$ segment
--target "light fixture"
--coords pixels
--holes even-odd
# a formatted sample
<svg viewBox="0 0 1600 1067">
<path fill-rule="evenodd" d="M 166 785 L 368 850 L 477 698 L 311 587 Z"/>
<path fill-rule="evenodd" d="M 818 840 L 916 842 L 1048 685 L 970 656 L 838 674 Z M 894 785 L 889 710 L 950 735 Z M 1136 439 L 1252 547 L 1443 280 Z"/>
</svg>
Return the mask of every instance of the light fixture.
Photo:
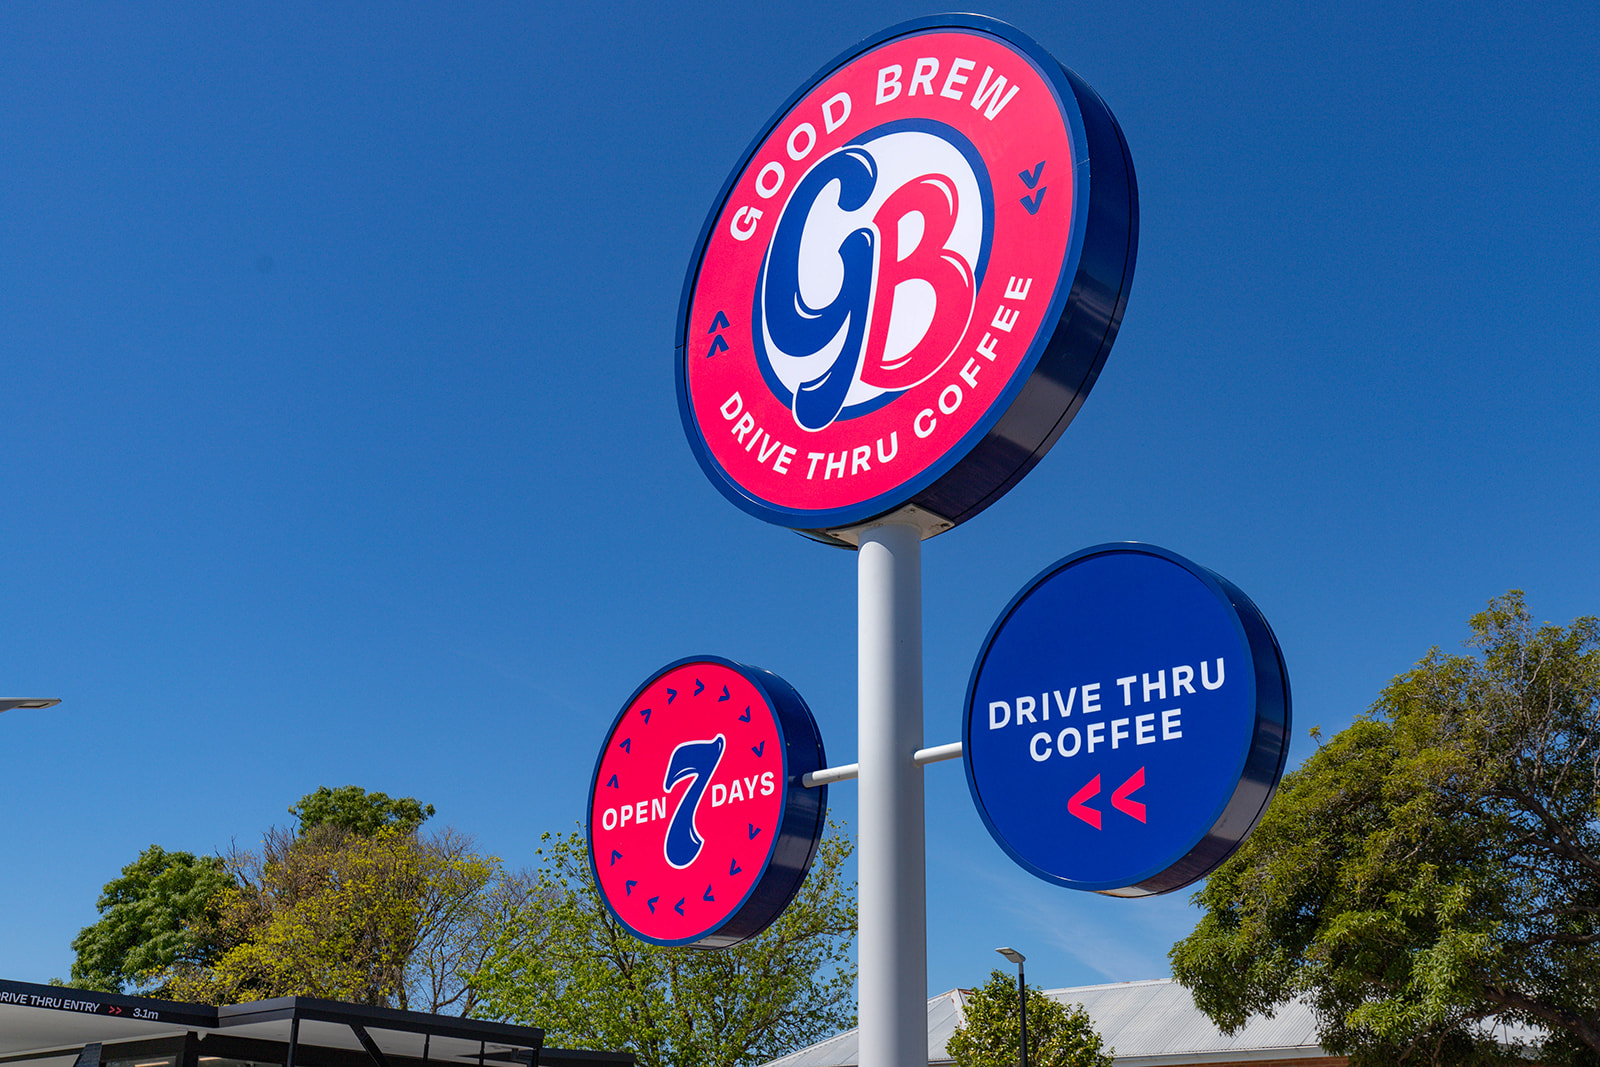
<svg viewBox="0 0 1600 1067">
<path fill-rule="evenodd" d="M 995 949 L 999 954 L 1018 967 L 1018 986 L 1020 1017 L 1020 1067 L 1028 1067 L 1028 1049 L 1026 1019 L 1026 992 L 1023 966 L 1026 956 L 1010 946 Z"/>
<path fill-rule="evenodd" d="M 51 707 L 60 704 L 61 700 L 57 698 L 0 698 L 0 713 L 14 708 L 27 709 L 41 709 Z"/>
</svg>

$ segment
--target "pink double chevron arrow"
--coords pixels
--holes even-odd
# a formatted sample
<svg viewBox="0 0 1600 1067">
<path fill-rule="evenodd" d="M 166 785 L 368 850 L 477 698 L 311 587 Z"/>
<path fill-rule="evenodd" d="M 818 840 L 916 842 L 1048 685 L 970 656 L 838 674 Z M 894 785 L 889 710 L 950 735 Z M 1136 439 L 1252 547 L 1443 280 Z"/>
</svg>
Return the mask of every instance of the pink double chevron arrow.
<svg viewBox="0 0 1600 1067">
<path fill-rule="evenodd" d="M 1113 807 L 1142 823 L 1146 823 L 1146 804 L 1128 799 L 1130 795 L 1143 787 L 1145 783 L 1145 770 L 1142 766 L 1128 779 L 1113 791 L 1110 801 Z M 1098 774 L 1067 801 L 1068 812 L 1098 830 L 1102 828 L 1102 814 L 1099 810 L 1086 806 L 1085 801 L 1097 795 L 1101 788 L 1101 779 Z"/>
</svg>

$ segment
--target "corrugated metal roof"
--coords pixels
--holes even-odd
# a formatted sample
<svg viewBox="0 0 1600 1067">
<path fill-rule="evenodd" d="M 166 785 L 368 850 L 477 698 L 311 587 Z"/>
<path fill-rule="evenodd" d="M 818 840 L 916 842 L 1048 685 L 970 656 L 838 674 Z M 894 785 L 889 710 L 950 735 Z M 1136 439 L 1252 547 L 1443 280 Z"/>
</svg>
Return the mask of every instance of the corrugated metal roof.
<svg viewBox="0 0 1600 1067">
<path fill-rule="evenodd" d="M 1195 1005 L 1187 989 L 1170 979 L 1080 987 L 1048 991 L 1046 995 L 1064 1003 L 1082 1003 L 1106 1045 L 1115 1049 L 1117 1063 L 1200 1054 L 1281 1052 L 1285 1058 L 1327 1055 L 1317 1044 L 1315 1017 L 1308 1005 L 1295 1001 L 1281 1007 L 1272 1018 L 1252 1016 L 1237 1034 L 1223 1035 Z"/>
<path fill-rule="evenodd" d="M 1046 995 L 1065 1004 L 1082 1003 L 1107 1047 L 1114 1048 L 1118 1067 L 1194 1062 L 1196 1056 L 1236 1059 L 1259 1058 L 1269 1051 L 1277 1058 L 1307 1058 L 1327 1055 L 1316 1043 L 1315 1019 L 1309 1007 L 1298 1001 L 1281 1007 L 1274 1018 L 1252 1017 L 1238 1034 L 1226 1037 L 1196 1008 L 1188 991 L 1174 981 L 1166 979 L 1047 990 Z M 954 990 L 928 1000 L 929 1052 L 931 1064 L 952 1063 L 946 1047 L 951 1034 L 963 1022 L 966 991 Z M 772 1062 L 768 1067 L 855 1067 L 858 1063 L 858 1034 L 854 1029 Z"/>
</svg>

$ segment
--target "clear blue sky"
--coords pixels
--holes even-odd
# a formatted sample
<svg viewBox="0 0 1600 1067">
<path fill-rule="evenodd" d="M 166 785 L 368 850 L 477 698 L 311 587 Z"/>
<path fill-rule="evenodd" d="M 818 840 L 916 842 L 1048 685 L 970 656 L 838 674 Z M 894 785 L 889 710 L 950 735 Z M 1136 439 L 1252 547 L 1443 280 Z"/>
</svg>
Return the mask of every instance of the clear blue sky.
<svg viewBox="0 0 1600 1067">
<path fill-rule="evenodd" d="M 0 977 L 37 981 L 65 975 L 100 886 L 151 843 L 201 852 L 251 845 L 306 791 L 349 783 L 419 798 L 511 865 L 531 864 L 540 833 L 575 824 L 604 729 L 637 682 L 672 659 L 709 652 L 777 670 L 813 704 L 833 763 L 855 759 L 855 559 L 739 513 L 705 481 L 682 437 L 673 389 L 673 330 L 684 269 L 712 197 L 750 139 L 804 78 L 862 36 L 935 9 L 879 0 L 800 4 L 544 5 L 10 4 L 0 14 L 0 695 L 61 696 L 59 709 L 0 715 Z M 1083 412 L 1045 461 L 996 507 L 924 546 L 927 740 L 955 741 L 968 672 L 992 620 L 1023 583 L 1056 558 L 1103 540 L 1150 540 L 1211 567 L 1250 593 L 1277 631 L 1294 681 L 1296 764 L 1311 750 L 1307 727 L 1341 728 L 1432 644 L 1455 648 L 1486 599 L 1520 586 L 1540 619 L 1600 612 L 1597 401 L 1600 397 L 1600 18 L 1592 4 L 1221 5 L 1002 1 L 983 9 L 1032 35 L 1103 94 L 1127 133 L 1142 195 L 1138 268 L 1120 337 Z M 928 769 L 931 991 L 980 982 L 1013 944 L 1045 987 L 1155 977 L 1196 918 L 1185 894 L 1127 902 L 1056 890 L 1011 865 L 974 814 L 958 763 Z M 835 787 L 832 809 L 849 824 L 856 795 Z"/>
</svg>

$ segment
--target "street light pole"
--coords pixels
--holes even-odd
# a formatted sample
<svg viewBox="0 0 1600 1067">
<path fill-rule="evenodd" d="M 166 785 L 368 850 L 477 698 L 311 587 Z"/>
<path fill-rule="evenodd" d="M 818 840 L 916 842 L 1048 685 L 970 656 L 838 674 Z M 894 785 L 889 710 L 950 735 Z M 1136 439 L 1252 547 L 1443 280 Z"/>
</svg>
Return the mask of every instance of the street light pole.
<svg viewBox="0 0 1600 1067">
<path fill-rule="evenodd" d="M 1026 1015 L 1026 991 L 1023 965 L 1026 957 L 1014 948 L 1005 947 L 995 950 L 1001 955 L 1017 965 L 1020 1018 L 1020 1067 L 1028 1067 L 1028 1049 Z"/>
</svg>

